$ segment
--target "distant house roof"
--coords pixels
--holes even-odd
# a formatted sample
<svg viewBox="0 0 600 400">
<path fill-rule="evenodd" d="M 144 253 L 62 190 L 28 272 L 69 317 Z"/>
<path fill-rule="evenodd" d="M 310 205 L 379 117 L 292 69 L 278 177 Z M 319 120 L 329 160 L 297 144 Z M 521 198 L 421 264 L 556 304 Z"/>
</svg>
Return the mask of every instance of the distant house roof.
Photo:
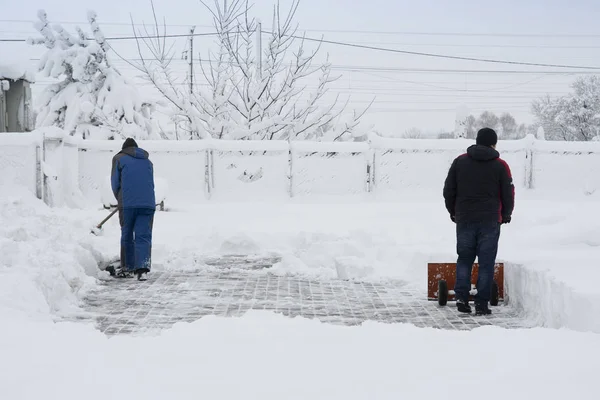
<svg viewBox="0 0 600 400">
<path fill-rule="evenodd" d="M 28 64 L 24 62 L 4 60 L 4 59 L 0 61 L 0 79 L 20 80 L 22 79 L 32 83 L 35 82 L 35 75 L 31 68 Z"/>
</svg>

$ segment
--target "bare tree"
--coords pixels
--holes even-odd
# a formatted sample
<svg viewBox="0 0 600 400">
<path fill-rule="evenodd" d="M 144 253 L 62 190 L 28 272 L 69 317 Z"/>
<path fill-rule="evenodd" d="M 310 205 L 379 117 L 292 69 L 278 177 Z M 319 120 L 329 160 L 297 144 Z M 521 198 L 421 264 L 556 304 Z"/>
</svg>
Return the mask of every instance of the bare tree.
<svg viewBox="0 0 600 400">
<path fill-rule="evenodd" d="M 420 139 L 423 138 L 423 134 L 421 130 L 419 128 L 413 127 L 404 132 L 402 136 L 402 138 L 416 139 Z"/>
<path fill-rule="evenodd" d="M 173 110 L 172 121 L 189 126 L 187 136 L 194 139 L 210 137 L 222 139 L 294 140 L 301 139 L 348 140 L 357 135 L 357 127 L 366 110 L 343 115 L 348 103 L 339 104 L 339 96 L 328 102 L 324 101 L 329 85 L 340 77 L 332 77 L 330 61 L 313 67 L 316 56 L 320 49 L 321 43 L 311 53 L 305 50 L 306 37 L 298 35 L 298 27 L 293 23 L 300 1 L 293 0 L 289 10 L 282 15 L 279 3 L 274 6 L 271 32 L 259 32 L 257 21 L 249 15 L 250 7 L 247 0 L 214 0 L 212 7 L 200 0 L 212 16 L 218 52 L 209 52 L 207 59 L 200 57 L 199 64 L 208 89 L 204 90 L 198 84 L 191 93 L 178 82 L 170 67 L 173 56 L 172 45 L 167 45 L 165 23 L 160 28 L 153 4 L 154 30 L 136 31 L 140 61 L 136 66 L 155 87 Z M 254 43 L 258 34 L 268 36 L 261 54 L 264 61 L 259 63 Z M 310 89 L 307 82 L 316 81 L 316 87 Z"/>
<path fill-rule="evenodd" d="M 467 131 L 466 138 L 469 139 L 474 139 L 476 138 L 477 130 L 476 131 L 477 120 L 473 115 L 469 115 L 469 116 L 466 120 L 466 127 Z"/>
<path fill-rule="evenodd" d="M 500 125 L 500 121 L 498 117 L 492 112 L 488 111 L 484 111 L 479 117 L 477 123 L 477 128 L 478 130 L 482 128 L 487 127 L 492 129 L 497 130 Z"/>
<path fill-rule="evenodd" d="M 499 117 L 499 123 L 502 129 L 504 139 L 516 139 L 518 134 L 518 125 L 514 117 L 510 113 L 506 112 Z"/>
</svg>

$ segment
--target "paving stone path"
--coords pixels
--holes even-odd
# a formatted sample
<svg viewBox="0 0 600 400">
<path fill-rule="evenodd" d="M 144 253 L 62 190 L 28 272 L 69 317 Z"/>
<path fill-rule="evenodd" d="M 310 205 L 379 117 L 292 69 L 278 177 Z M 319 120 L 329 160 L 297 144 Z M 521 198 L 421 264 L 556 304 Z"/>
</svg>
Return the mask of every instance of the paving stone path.
<svg viewBox="0 0 600 400">
<path fill-rule="evenodd" d="M 430 327 L 455 330 L 467 330 L 486 325 L 495 325 L 507 328 L 528 327 L 534 326 L 518 315 L 511 307 L 501 305 L 494 308 L 492 316 L 459 315 L 452 302 L 446 307 L 439 307 L 436 302 L 426 301 L 424 293 L 400 281 L 392 281 L 381 283 L 310 279 L 303 277 L 273 275 L 267 268 L 277 260 L 261 259 L 248 260 L 242 257 L 230 257 L 204 261 L 212 267 L 190 272 L 153 272 L 147 281 L 139 281 L 135 279 L 112 279 L 102 282 L 99 288 L 85 299 L 85 314 L 76 319 L 93 319 L 98 328 L 107 335 L 126 334 L 147 334 L 165 329 L 180 321 L 191 322 L 208 315 L 231 316 L 240 316 L 249 310 L 271 310 L 291 317 L 300 316 L 335 324 L 356 325 L 368 320 L 390 323 L 410 323 L 420 327 Z"/>
</svg>

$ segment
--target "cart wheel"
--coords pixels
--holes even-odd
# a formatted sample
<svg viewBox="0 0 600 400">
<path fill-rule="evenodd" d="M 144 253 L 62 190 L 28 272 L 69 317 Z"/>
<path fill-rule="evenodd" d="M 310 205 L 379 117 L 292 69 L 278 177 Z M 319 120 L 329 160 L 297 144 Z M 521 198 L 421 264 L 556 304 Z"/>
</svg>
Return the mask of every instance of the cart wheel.
<svg viewBox="0 0 600 400">
<path fill-rule="evenodd" d="M 490 305 L 495 306 L 497 306 L 499 302 L 499 287 L 495 280 L 492 285 L 491 295 L 490 300 Z"/>
<path fill-rule="evenodd" d="M 447 304 L 448 296 L 448 290 L 447 283 L 445 280 L 442 280 L 438 281 L 438 302 L 440 306 L 444 306 Z"/>
</svg>

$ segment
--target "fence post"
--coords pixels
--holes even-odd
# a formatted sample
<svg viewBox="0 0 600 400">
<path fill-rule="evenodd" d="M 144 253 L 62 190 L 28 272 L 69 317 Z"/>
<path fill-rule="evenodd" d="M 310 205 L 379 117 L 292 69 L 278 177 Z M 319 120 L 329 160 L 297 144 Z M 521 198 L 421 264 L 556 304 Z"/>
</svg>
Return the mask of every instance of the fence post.
<svg viewBox="0 0 600 400">
<path fill-rule="evenodd" d="M 293 153 L 292 148 L 291 141 L 288 140 L 289 147 L 288 150 L 288 157 L 289 163 L 288 161 L 289 169 L 289 192 L 290 198 L 294 197 L 293 188 L 293 174 L 294 176 L 293 169 Z"/>
<path fill-rule="evenodd" d="M 208 196 L 209 201 L 212 193 L 211 188 L 211 178 L 212 168 L 211 163 L 212 159 L 211 155 L 212 153 L 212 149 L 207 148 L 205 154 L 205 183 L 206 193 Z"/>
<path fill-rule="evenodd" d="M 376 188 L 376 181 L 375 183 L 376 177 L 376 150 L 372 149 L 373 154 L 372 157 L 372 161 L 370 173 L 370 192 L 373 192 Z"/>
<path fill-rule="evenodd" d="M 45 201 L 44 196 L 44 179 L 42 175 L 43 142 L 42 145 L 36 144 L 35 148 L 36 166 L 35 164 L 36 182 L 36 197 L 41 200 Z"/>
<path fill-rule="evenodd" d="M 525 152 L 526 156 L 525 173 L 525 185 L 526 189 L 534 189 L 534 163 L 535 145 L 533 136 L 528 138 L 531 139 L 527 141 L 526 146 Z"/>
</svg>

